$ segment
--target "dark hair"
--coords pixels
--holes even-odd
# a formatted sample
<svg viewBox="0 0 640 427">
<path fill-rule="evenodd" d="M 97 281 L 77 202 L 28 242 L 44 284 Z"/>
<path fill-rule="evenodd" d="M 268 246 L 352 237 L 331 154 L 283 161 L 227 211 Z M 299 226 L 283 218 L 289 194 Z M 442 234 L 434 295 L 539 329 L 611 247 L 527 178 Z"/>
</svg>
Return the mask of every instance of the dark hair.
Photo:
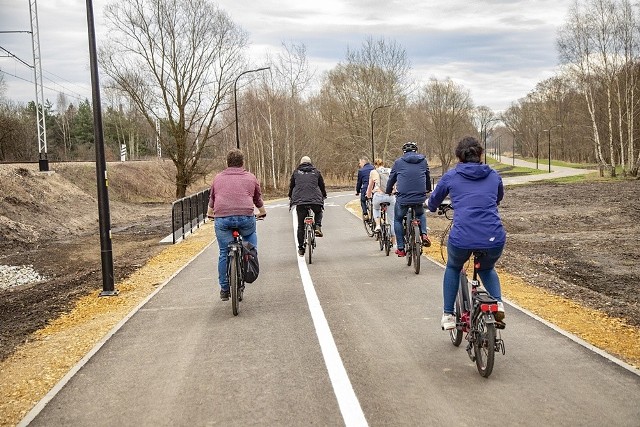
<svg viewBox="0 0 640 427">
<path fill-rule="evenodd" d="M 230 167 L 242 167 L 244 163 L 244 156 L 242 151 L 238 149 L 231 149 L 227 154 L 227 166 Z"/>
<path fill-rule="evenodd" d="M 470 162 L 475 163 L 480 163 L 483 152 L 483 147 L 475 137 L 470 136 L 466 136 L 459 141 L 457 146 L 455 150 L 455 155 L 461 162 L 466 163 Z"/>
</svg>

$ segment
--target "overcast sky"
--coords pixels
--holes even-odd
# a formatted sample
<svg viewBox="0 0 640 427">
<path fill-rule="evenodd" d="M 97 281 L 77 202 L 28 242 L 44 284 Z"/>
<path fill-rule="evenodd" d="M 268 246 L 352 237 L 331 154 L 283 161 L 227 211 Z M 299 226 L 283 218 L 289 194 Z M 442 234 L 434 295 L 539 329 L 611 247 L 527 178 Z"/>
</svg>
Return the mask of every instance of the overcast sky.
<svg viewBox="0 0 640 427">
<path fill-rule="evenodd" d="M 218 0 L 218 5 L 230 14 L 233 21 L 249 33 L 251 44 L 250 55 L 257 67 L 264 64 L 265 53 L 279 53 L 282 41 L 305 44 L 310 65 L 319 75 L 345 60 L 347 48 L 358 50 L 367 37 L 392 39 L 405 49 L 412 68 L 411 77 L 423 82 L 432 77 L 443 79 L 449 77 L 469 90 L 476 105 L 486 105 L 495 110 L 503 110 L 533 89 L 537 83 L 555 74 L 558 62 L 555 42 L 558 28 L 564 23 L 571 0 L 280 0 Z M 38 5 L 41 58 L 44 80 L 44 96 L 55 104 L 58 92 L 64 92 L 70 97 L 91 98 L 88 58 L 86 0 L 39 0 Z M 31 36 L 26 33 L 5 33 L 9 31 L 30 31 L 29 2 L 25 0 L 0 0 L 0 47 L 29 64 L 33 63 Z M 6 98 L 26 103 L 36 97 L 32 70 L 0 49 L 0 66 L 7 84 Z M 109 0 L 93 0 L 98 45 L 106 37 L 102 9 Z"/>
</svg>

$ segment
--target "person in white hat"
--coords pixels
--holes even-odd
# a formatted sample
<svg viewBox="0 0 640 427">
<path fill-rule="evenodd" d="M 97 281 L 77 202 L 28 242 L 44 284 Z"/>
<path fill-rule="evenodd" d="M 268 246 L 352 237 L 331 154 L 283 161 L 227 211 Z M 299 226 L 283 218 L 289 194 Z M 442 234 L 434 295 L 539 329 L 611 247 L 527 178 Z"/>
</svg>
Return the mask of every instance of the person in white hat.
<svg viewBox="0 0 640 427">
<path fill-rule="evenodd" d="M 308 209 L 312 209 L 315 216 L 315 234 L 319 237 L 323 237 L 322 227 L 321 229 L 323 212 L 324 200 L 327 196 L 324 181 L 321 172 L 311 163 L 311 159 L 307 156 L 303 156 L 300 161 L 299 165 L 293 173 L 291 177 L 288 195 L 290 202 L 290 207 L 295 205 L 298 221 L 297 235 L 298 251 L 298 255 L 302 256 L 305 254 L 304 239 L 304 220 L 307 215 Z"/>
</svg>

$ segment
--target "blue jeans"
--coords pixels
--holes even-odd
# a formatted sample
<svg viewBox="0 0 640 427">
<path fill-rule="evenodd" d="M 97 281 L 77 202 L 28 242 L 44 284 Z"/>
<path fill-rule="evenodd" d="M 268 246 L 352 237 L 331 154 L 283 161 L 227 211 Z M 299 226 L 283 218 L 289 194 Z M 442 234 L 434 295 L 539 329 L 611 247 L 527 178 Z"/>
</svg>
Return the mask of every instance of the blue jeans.
<svg viewBox="0 0 640 427">
<path fill-rule="evenodd" d="M 214 227 L 219 249 L 218 270 L 219 283 L 222 291 L 229 291 L 229 283 L 227 273 L 228 245 L 233 241 L 232 232 L 234 228 L 238 229 L 244 241 L 249 242 L 257 248 L 256 219 L 253 215 L 250 216 L 232 216 L 215 218 Z"/>
<path fill-rule="evenodd" d="M 369 214 L 367 211 L 366 196 L 366 186 L 365 189 L 362 193 L 361 191 L 360 196 L 361 208 L 362 210 L 363 216 Z"/>
<path fill-rule="evenodd" d="M 458 292 L 460 273 L 465 263 L 472 254 L 473 250 L 460 248 L 448 243 L 447 248 L 447 256 L 448 258 L 443 280 L 443 290 L 444 304 L 443 311 L 446 313 L 454 313 L 454 307 L 456 296 Z M 501 302 L 501 289 L 499 279 L 494 267 L 502 253 L 505 245 L 499 247 L 481 250 L 487 254 L 480 258 L 480 268 L 478 273 L 484 287 L 491 296 Z"/>
<path fill-rule="evenodd" d="M 396 200 L 394 216 L 394 228 L 398 249 L 404 249 L 405 244 L 404 239 L 403 225 L 404 219 L 407 214 L 409 206 L 414 206 L 415 214 L 420 221 L 420 234 L 426 234 L 426 218 L 422 204 L 410 205 L 403 205 Z"/>
</svg>

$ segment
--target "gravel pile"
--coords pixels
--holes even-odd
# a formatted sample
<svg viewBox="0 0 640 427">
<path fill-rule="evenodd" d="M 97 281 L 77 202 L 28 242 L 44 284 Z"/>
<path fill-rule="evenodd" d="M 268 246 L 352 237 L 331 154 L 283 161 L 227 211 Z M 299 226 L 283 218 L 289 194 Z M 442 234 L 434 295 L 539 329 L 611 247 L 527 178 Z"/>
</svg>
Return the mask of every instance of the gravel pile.
<svg viewBox="0 0 640 427">
<path fill-rule="evenodd" d="M 39 282 L 47 279 L 32 268 L 34 267 L 30 265 L 15 266 L 4 265 L 0 265 L 0 289 L 6 289 L 17 286 L 27 284 Z"/>
</svg>

